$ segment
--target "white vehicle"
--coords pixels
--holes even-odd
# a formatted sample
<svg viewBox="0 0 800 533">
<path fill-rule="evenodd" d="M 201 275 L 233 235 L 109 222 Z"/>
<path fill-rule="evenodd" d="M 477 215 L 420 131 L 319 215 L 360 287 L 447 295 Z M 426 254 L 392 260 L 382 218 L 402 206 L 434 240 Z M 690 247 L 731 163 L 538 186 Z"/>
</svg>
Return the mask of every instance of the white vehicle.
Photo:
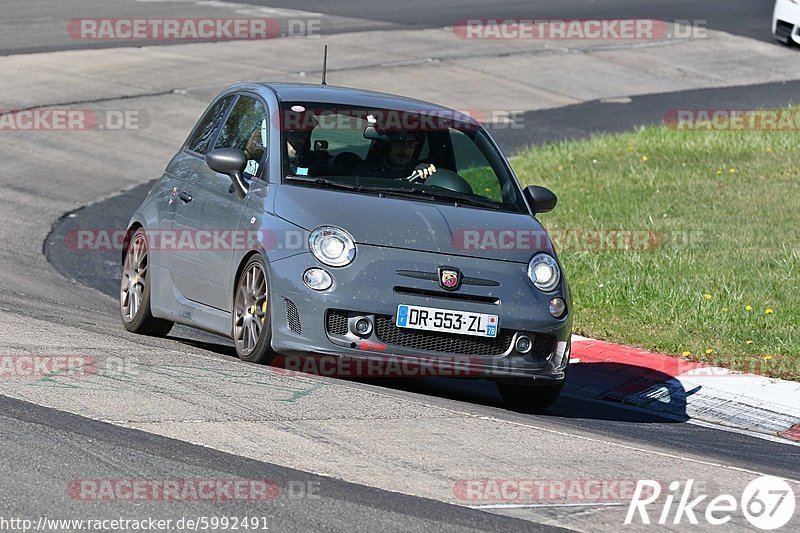
<svg viewBox="0 0 800 533">
<path fill-rule="evenodd" d="M 800 0 L 776 0 L 773 16 L 773 33 L 778 40 L 788 44 L 800 44 Z"/>
</svg>

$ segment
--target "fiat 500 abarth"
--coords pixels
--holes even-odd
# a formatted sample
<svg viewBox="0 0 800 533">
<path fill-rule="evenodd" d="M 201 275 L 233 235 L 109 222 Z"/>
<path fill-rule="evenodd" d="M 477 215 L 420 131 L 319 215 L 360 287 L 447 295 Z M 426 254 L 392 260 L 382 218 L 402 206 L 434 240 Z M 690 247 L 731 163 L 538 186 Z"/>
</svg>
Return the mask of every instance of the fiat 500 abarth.
<svg viewBox="0 0 800 533">
<path fill-rule="evenodd" d="M 544 408 L 555 401 L 565 380 L 570 351 L 572 301 L 570 291 L 550 239 L 535 216 L 555 208 L 556 195 L 541 186 L 521 187 L 511 167 L 484 127 L 471 117 L 437 105 L 398 96 L 322 85 L 234 84 L 215 99 L 131 219 L 123 258 L 120 303 L 124 326 L 131 332 L 165 336 L 176 322 L 232 338 L 241 360 L 269 364 L 275 356 L 370 361 L 381 358 L 426 365 L 452 364 L 468 371 L 461 375 L 496 381 L 501 396 L 516 409 Z"/>
</svg>

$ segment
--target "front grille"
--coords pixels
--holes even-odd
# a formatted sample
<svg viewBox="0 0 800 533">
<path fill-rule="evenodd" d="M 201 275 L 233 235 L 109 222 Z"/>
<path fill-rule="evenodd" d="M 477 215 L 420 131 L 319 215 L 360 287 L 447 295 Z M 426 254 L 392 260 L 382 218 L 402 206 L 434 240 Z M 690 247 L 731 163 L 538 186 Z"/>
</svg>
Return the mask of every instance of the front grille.
<svg viewBox="0 0 800 533">
<path fill-rule="evenodd" d="M 285 299 L 285 303 L 287 316 L 287 320 L 290 330 L 297 334 L 302 334 L 302 327 L 300 321 L 299 313 L 297 307 L 291 300 Z"/>
<path fill-rule="evenodd" d="M 778 20 L 776 24 L 776 36 L 786 39 L 790 38 L 794 29 L 794 25 L 786 21 Z"/>
<path fill-rule="evenodd" d="M 334 310 L 328 310 L 326 318 L 326 329 L 329 334 L 333 335 L 342 336 L 347 335 L 348 331 L 348 319 L 347 315 L 344 311 Z"/>
<path fill-rule="evenodd" d="M 482 356 L 489 355 L 501 355 L 509 349 L 515 332 L 511 330 L 501 330 L 496 338 L 480 337 L 438 332 L 406 329 L 397 327 L 389 316 L 376 316 L 375 332 L 380 341 L 386 344 L 401 346 L 417 350 L 457 354 Z"/>
<path fill-rule="evenodd" d="M 499 305 L 500 301 L 497 297 L 474 295 L 463 293 L 438 291 L 406 287 L 396 286 L 393 291 L 397 294 L 402 294 L 432 298 L 456 300 L 483 303 L 494 305 Z"/>
</svg>

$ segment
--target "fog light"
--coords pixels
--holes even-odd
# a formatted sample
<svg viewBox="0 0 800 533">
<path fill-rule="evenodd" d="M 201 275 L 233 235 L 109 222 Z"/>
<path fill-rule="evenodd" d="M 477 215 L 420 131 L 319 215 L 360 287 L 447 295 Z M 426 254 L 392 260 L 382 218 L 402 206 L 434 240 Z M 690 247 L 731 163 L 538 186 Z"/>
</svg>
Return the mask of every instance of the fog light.
<svg viewBox="0 0 800 533">
<path fill-rule="evenodd" d="M 520 335 L 517 340 L 515 346 L 516 351 L 523 354 L 527 353 L 532 349 L 532 343 L 531 338 L 525 335 Z"/>
<path fill-rule="evenodd" d="M 305 285 L 313 290 L 320 291 L 326 290 L 332 286 L 332 279 L 329 273 L 320 268 L 311 268 L 304 272 L 303 279 Z"/>
<path fill-rule="evenodd" d="M 549 307 L 549 311 L 551 315 L 555 318 L 561 318 L 565 314 L 566 310 L 566 305 L 564 300 L 560 297 L 556 297 L 550 300 Z"/>
<path fill-rule="evenodd" d="M 369 319 L 362 317 L 355 321 L 354 326 L 354 333 L 359 336 L 364 337 L 368 337 L 371 333 L 373 328 L 372 323 Z"/>
</svg>

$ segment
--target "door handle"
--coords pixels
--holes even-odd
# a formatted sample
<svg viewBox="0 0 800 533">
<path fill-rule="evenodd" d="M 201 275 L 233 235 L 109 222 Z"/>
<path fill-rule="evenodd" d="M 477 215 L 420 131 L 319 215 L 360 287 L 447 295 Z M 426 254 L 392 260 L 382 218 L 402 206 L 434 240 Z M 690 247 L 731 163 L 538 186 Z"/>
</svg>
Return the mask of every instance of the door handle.
<svg viewBox="0 0 800 533">
<path fill-rule="evenodd" d="M 192 201 L 193 199 L 192 195 L 187 192 L 183 191 L 178 194 L 178 196 L 184 203 L 188 203 Z"/>
</svg>

